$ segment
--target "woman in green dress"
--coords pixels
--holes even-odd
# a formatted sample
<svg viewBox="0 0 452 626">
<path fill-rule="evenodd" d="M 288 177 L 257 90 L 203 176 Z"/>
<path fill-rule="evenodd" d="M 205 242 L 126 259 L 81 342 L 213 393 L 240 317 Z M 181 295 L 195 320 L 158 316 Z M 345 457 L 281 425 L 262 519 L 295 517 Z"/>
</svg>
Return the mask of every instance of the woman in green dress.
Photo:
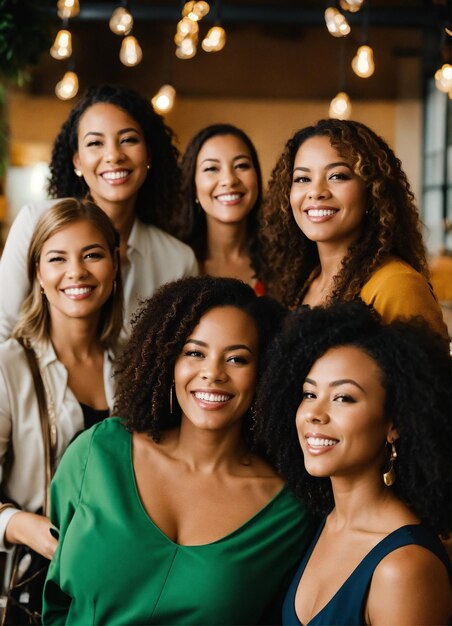
<svg viewBox="0 0 452 626">
<path fill-rule="evenodd" d="M 306 508 L 292 496 L 271 466 L 252 448 L 254 392 L 265 358 L 266 348 L 282 316 L 281 307 L 267 297 L 258 298 L 249 286 L 235 279 L 206 277 L 187 278 L 161 287 L 135 317 L 133 335 L 118 366 L 116 415 L 79 436 L 64 456 L 51 488 L 51 519 L 60 532 L 59 544 L 49 570 L 44 593 L 44 624 L 276 624 L 271 610 L 309 539 L 309 520 Z"/>
</svg>

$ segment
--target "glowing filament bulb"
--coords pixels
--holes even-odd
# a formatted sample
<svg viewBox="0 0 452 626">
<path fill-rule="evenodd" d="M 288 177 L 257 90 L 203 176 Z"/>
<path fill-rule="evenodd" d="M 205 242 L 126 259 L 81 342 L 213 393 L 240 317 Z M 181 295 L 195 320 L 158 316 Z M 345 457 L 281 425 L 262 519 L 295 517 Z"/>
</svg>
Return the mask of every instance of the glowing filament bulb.
<svg viewBox="0 0 452 626">
<path fill-rule="evenodd" d="M 177 33 L 183 37 L 188 36 L 197 35 L 199 31 L 199 27 L 197 23 L 198 22 L 194 22 L 186 17 L 185 17 L 177 23 Z"/>
<path fill-rule="evenodd" d="M 80 11 L 79 0 L 58 0 L 57 6 L 57 10 L 58 16 L 62 19 L 69 19 L 74 17 L 78 15 Z"/>
<path fill-rule="evenodd" d="M 363 0 L 340 0 L 340 6 L 342 9 L 353 13 L 359 11 L 362 6 L 363 2 Z"/>
<path fill-rule="evenodd" d="M 174 87 L 168 84 L 166 84 L 161 87 L 157 93 L 152 99 L 151 101 L 154 109 L 157 113 L 161 114 L 169 112 L 173 107 L 176 93 Z"/>
<path fill-rule="evenodd" d="M 129 35 L 123 39 L 120 51 L 120 61 L 125 65 L 130 67 L 138 65 L 142 59 L 142 51 L 140 46 L 137 40 L 134 36 Z"/>
<path fill-rule="evenodd" d="M 67 71 L 64 75 L 61 81 L 58 82 L 55 88 L 55 93 L 59 99 L 63 100 L 67 100 L 73 98 L 77 93 L 79 88 L 79 84 L 77 74 L 72 71 Z"/>
<path fill-rule="evenodd" d="M 350 100 L 347 93 L 343 92 L 339 92 L 332 100 L 330 104 L 329 110 L 329 114 L 330 118 L 343 119 L 349 119 L 351 115 L 351 105 Z"/>
<path fill-rule="evenodd" d="M 210 7 L 207 1 L 202 0 L 194 3 L 192 10 L 193 13 L 198 16 L 198 20 L 200 20 L 208 14 L 210 10 Z"/>
<path fill-rule="evenodd" d="M 114 10 L 112 14 L 109 22 L 109 26 L 112 32 L 118 35 L 128 35 L 131 31 L 133 27 L 134 22 L 133 17 L 127 9 L 123 7 L 119 7 Z"/>
<path fill-rule="evenodd" d="M 325 10 L 325 20 L 327 28 L 330 34 L 336 37 L 342 37 L 347 35 L 350 33 L 351 29 L 344 15 L 334 7 L 330 7 Z"/>
<path fill-rule="evenodd" d="M 206 38 L 202 42 L 202 48 L 207 52 L 214 52 L 222 50 L 225 45 L 226 41 L 226 35 L 225 31 L 222 27 L 218 26 L 213 26 L 208 32 Z"/>
<path fill-rule="evenodd" d="M 448 64 L 444 64 L 441 68 L 437 70 L 434 77 L 435 81 L 436 88 L 440 91 L 444 93 L 449 93 L 452 89 L 452 65 Z"/>
<path fill-rule="evenodd" d="M 51 56 L 56 59 L 59 60 L 65 59 L 70 57 L 72 53 L 72 42 L 71 35 L 70 31 L 62 29 L 57 34 L 53 45 L 50 51 Z"/>
<path fill-rule="evenodd" d="M 182 40 L 180 44 L 177 48 L 175 53 L 178 58 L 183 59 L 189 59 L 195 56 L 197 49 L 195 41 L 191 37 L 187 37 Z"/>
<path fill-rule="evenodd" d="M 356 75 L 360 77 L 365 78 L 370 77 L 374 73 L 375 67 L 373 59 L 373 52 L 372 47 L 365 45 L 359 47 L 356 55 L 353 59 L 351 64 L 352 68 Z"/>
</svg>

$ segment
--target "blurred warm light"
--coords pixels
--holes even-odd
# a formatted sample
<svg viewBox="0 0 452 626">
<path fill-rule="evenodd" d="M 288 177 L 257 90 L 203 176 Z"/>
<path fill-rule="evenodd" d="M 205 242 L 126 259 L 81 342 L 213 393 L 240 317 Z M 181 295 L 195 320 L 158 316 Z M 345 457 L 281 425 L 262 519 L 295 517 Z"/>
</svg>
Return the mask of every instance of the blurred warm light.
<svg viewBox="0 0 452 626">
<path fill-rule="evenodd" d="M 440 91 L 444 93 L 449 93 L 452 89 L 452 65 L 448 64 L 444 64 L 441 68 L 437 70 L 434 76 L 436 88 Z"/>
<path fill-rule="evenodd" d="M 344 37 L 350 33 L 351 29 L 344 15 L 334 7 L 328 7 L 325 11 L 325 20 L 327 28 L 330 34 L 336 37 Z"/>
<path fill-rule="evenodd" d="M 364 45 L 359 47 L 356 55 L 353 59 L 351 64 L 353 70 L 357 76 L 364 78 L 370 77 L 375 71 L 375 67 L 373 57 L 373 51 L 371 47 L 367 45 Z"/>
<path fill-rule="evenodd" d="M 349 97 L 347 93 L 343 92 L 339 92 L 332 100 L 330 104 L 329 111 L 329 118 L 345 119 L 349 119 L 351 115 L 351 105 Z"/>
<path fill-rule="evenodd" d="M 109 22 L 109 26 L 112 32 L 118 35 L 128 35 L 131 31 L 133 27 L 133 17 L 129 11 L 124 7 L 119 7 L 114 10 L 112 14 Z"/>
<path fill-rule="evenodd" d="M 174 87 L 170 84 L 166 84 L 161 87 L 157 93 L 152 99 L 151 101 L 154 109 L 157 113 L 162 114 L 169 112 L 173 108 L 176 92 Z"/>
<path fill-rule="evenodd" d="M 79 88 L 79 84 L 77 74 L 72 71 L 67 71 L 64 75 L 61 81 L 58 82 L 55 88 L 55 93 L 59 99 L 64 100 L 68 100 L 74 97 L 77 93 Z"/>
<path fill-rule="evenodd" d="M 70 31 L 62 29 L 57 33 L 54 43 L 51 48 L 50 51 L 51 56 L 56 59 L 59 60 L 65 59 L 70 57 L 72 53 L 72 40 Z"/>
<path fill-rule="evenodd" d="M 120 61 L 125 65 L 131 67 L 135 66 L 141 62 L 142 58 L 142 51 L 140 46 L 137 40 L 134 36 L 129 35 L 123 39 L 120 51 Z"/>
<path fill-rule="evenodd" d="M 188 35 L 197 35 L 199 31 L 199 25 L 188 18 L 185 17 L 177 23 L 177 34 L 178 34 L 184 37 Z"/>
<path fill-rule="evenodd" d="M 175 53 L 178 58 L 183 59 L 189 59 L 195 56 L 197 49 L 196 43 L 191 37 L 185 37 L 178 46 Z"/>
<path fill-rule="evenodd" d="M 78 15 L 80 11 L 79 0 L 58 0 L 57 6 L 57 10 L 58 16 L 62 19 L 69 19 L 74 17 Z"/>
<path fill-rule="evenodd" d="M 353 13 L 359 11 L 363 4 L 364 0 L 340 0 L 339 4 L 342 9 Z"/>
<path fill-rule="evenodd" d="M 202 48 L 207 52 L 214 52 L 222 50 L 224 48 L 226 41 L 226 35 L 225 31 L 222 27 L 218 26 L 213 26 L 208 32 L 206 37 L 202 42 Z"/>
<path fill-rule="evenodd" d="M 182 10 L 182 16 L 186 17 L 195 22 L 200 20 L 204 17 L 209 13 L 210 9 L 208 2 L 202 1 L 195 1 L 191 0 L 193 1 L 186 2 Z"/>
</svg>

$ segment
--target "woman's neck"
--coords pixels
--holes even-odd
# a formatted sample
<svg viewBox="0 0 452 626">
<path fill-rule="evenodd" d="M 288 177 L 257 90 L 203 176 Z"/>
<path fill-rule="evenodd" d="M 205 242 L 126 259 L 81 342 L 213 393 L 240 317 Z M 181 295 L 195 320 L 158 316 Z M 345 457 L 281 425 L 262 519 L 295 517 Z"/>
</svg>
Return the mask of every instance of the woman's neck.
<svg viewBox="0 0 452 626">
<path fill-rule="evenodd" d="M 99 317 L 97 315 L 97 319 L 72 319 L 67 323 L 63 323 L 59 320 L 52 320 L 50 328 L 50 339 L 58 359 L 62 362 L 75 361 L 83 361 L 92 358 L 92 356 L 103 352 L 103 348 L 99 339 L 97 330 Z"/>
<path fill-rule="evenodd" d="M 206 259 L 218 259 L 226 261 L 230 259 L 248 257 L 247 242 L 247 226 L 246 221 L 232 224 L 213 223 L 207 219 L 206 255 Z"/>
</svg>

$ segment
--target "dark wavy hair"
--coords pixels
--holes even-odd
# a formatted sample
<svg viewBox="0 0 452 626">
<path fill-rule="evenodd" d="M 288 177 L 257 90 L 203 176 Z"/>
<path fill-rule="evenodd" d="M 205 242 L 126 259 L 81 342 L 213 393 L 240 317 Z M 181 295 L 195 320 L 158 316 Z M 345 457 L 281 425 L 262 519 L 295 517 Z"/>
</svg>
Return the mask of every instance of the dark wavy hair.
<svg viewBox="0 0 452 626">
<path fill-rule="evenodd" d="M 71 111 L 54 142 L 50 166 L 50 178 L 48 188 L 50 196 L 54 198 L 74 197 L 81 198 L 89 194 L 89 189 L 83 178 L 75 175 L 72 159 L 74 154 L 78 149 L 78 126 L 81 117 L 88 108 L 99 103 L 112 104 L 123 110 L 133 118 L 142 129 L 148 152 L 151 158 L 151 168 L 145 181 L 139 191 L 136 204 L 136 214 L 145 224 L 154 224 L 167 230 L 172 219 L 172 214 L 177 208 L 180 179 L 180 171 L 178 166 L 179 150 L 174 146 L 175 136 L 172 130 L 164 124 L 163 118 L 154 111 L 149 101 L 136 92 L 123 86 L 106 84 L 89 87 Z"/>
<path fill-rule="evenodd" d="M 301 307 L 287 317 L 282 331 L 275 341 L 269 360 L 270 364 L 259 384 L 256 406 L 258 421 L 255 432 L 270 460 L 300 498 L 319 514 L 326 515 L 333 507 L 333 496 L 330 479 L 310 476 L 305 469 L 295 423 L 295 416 L 302 399 L 302 385 L 313 364 L 330 349 L 343 346 L 354 346 L 365 352 L 380 367 L 385 391 L 385 416 L 393 422 L 400 436 L 396 441 L 397 459 L 395 463 L 396 479 L 393 490 L 434 532 L 447 536 L 451 528 L 451 483 L 450 460 L 451 424 L 451 360 L 441 338 L 430 329 L 424 320 L 414 318 L 407 321 L 398 320 L 384 326 L 378 315 L 368 306 L 359 302 L 338 302 L 326 307 Z"/>
<path fill-rule="evenodd" d="M 116 372 L 117 383 L 116 387 L 115 412 L 122 417 L 128 431 L 147 432 L 155 441 L 159 441 L 162 430 L 176 426 L 180 423 L 180 407 L 174 406 L 171 415 L 169 408 L 169 394 L 174 376 L 174 365 L 188 337 L 205 313 L 216 307 L 233 306 L 245 311 L 254 321 L 258 330 L 260 349 L 258 367 L 258 379 L 263 369 L 267 347 L 284 314 L 284 308 L 275 301 L 264 296 L 258 298 L 251 287 L 236 279 L 205 276 L 184 278 L 162 286 L 145 302 L 132 319 L 132 335 L 117 365 Z M 244 433 L 250 444 L 250 419 L 248 414 L 244 420 Z"/>
<path fill-rule="evenodd" d="M 244 131 L 230 124 L 223 123 L 211 125 L 199 131 L 190 141 L 181 160 L 181 191 L 180 210 L 175 218 L 173 234 L 191 246 L 198 260 L 202 262 L 205 258 L 206 252 L 207 224 L 205 214 L 200 204 L 195 201 L 197 196 L 195 181 L 197 157 L 204 143 L 213 137 L 231 135 L 241 140 L 246 146 L 250 154 L 257 179 L 258 195 L 254 205 L 247 217 L 247 244 L 252 267 L 259 279 L 262 274 L 262 256 L 258 236 L 258 218 L 262 202 L 262 174 L 257 151 L 251 140 Z"/>
<path fill-rule="evenodd" d="M 354 121 L 331 119 L 323 119 L 316 124 L 297 131 L 287 143 L 272 173 L 262 210 L 260 231 L 266 271 L 264 278 L 270 293 L 287 306 L 292 306 L 303 299 L 312 272 L 318 268 L 320 262 L 316 243 L 306 237 L 295 222 L 290 204 L 290 195 L 295 157 L 301 145 L 308 139 L 319 136 L 328 137 L 332 146 L 341 156 L 349 161 L 355 172 L 365 183 L 367 192 L 365 221 L 362 235 L 351 246 L 334 281 L 333 292 L 329 300 L 343 299 L 350 300 L 355 298 L 369 278 L 384 261 L 393 256 L 401 258 L 426 277 L 428 273 L 425 249 L 422 237 L 422 226 L 411 188 L 399 160 L 385 141 L 364 124 Z"/>
</svg>

